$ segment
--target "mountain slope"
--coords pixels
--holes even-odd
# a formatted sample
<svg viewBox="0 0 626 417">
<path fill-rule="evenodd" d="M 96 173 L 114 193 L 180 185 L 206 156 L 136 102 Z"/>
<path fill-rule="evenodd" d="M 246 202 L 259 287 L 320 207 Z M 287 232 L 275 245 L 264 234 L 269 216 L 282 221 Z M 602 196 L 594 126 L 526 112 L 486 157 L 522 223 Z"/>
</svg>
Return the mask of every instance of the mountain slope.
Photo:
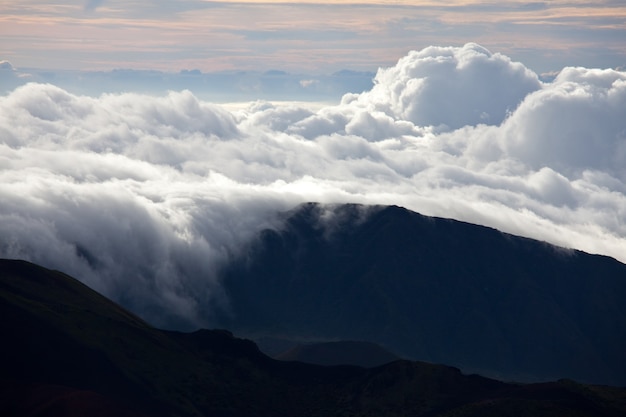
<svg viewBox="0 0 626 417">
<path fill-rule="evenodd" d="M 149 377 L 152 365 L 150 358 L 175 352 L 175 345 L 160 333 L 138 318 L 69 276 L 22 261 L 1 260 L 0 309 L 3 319 L 0 329 L 6 340 L 1 346 L 2 378 L 37 391 L 48 392 L 51 385 L 72 388 L 71 392 L 85 391 L 98 393 L 121 404 L 138 404 L 139 408 L 152 412 L 162 409 L 168 410 L 170 406 L 154 399 L 155 390 L 139 378 Z"/>
<path fill-rule="evenodd" d="M 370 342 L 348 341 L 338 341 L 334 342 L 314 343 L 301 344 L 294 347 L 275 356 L 276 359 L 287 361 L 298 361 L 302 362 L 328 366 L 335 365 L 352 365 L 366 367 L 373 367 L 383 365 L 400 359 L 399 357 L 379 346 Z"/>
<path fill-rule="evenodd" d="M 210 330 L 182 333 L 156 330 L 68 276 L 21 261 L 0 260 L 0 331 L 3 337 L 0 354 L 0 414 L 4 416 L 63 417 L 86 415 L 155 416 L 372 416 L 473 416 L 506 415 L 515 417 L 534 416 L 621 416 L 626 412 L 626 390 L 599 386 L 586 386 L 566 381 L 531 385 L 508 384 L 477 376 L 466 376 L 454 368 L 417 362 L 399 361 L 371 369 L 347 366 L 329 367 L 275 361 L 260 353 L 252 342 L 235 338 L 228 331 Z"/>
<path fill-rule="evenodd" d="M 252 337 L 365 340 L 381 344 L 406 357 L 457 366 L 465 370 L 507 379 L 533 381 L 565 377 L 587 382 L 626 385 L 626 302 L 626 266 L 611 258 L 558 248 L 545 243 L 506 234 L 493 229 L 451 220 L 428 217 L 397 207 L 367 207 L 355 205 L 328 206 L 305 204 L 286 214 L 281 230 L 264 230 L 239 259 L 235 259 L 223 272 L 223 280 L 234 315 L 223 319 L 222 325 Z"/>
</svg>

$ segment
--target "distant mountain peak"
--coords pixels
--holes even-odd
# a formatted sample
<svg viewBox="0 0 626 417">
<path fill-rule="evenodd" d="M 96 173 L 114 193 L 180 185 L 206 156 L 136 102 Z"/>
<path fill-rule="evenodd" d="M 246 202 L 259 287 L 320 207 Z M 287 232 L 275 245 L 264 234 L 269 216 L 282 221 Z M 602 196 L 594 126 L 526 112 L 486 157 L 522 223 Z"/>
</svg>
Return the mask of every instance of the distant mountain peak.
<svg viewBox="0 0 626 417">
<path fill-rule="evenodd" d="M 374 206 L 307 203 L 283 214 L 283 226 L 262 232 L 245 253 L 245 261 L 234 260 L 223 272 L 223 282 L 234 316 L 225 319 L 223 325 L 243 334 L 259 337 L 365 340 L 383 345 L 406 357 L 438 363 L 448 363 L 469 372 L 477 372 L 513 380 L 535 381 L 566 377 L 582 381 L 626 385 L 626 364 L 622 360 L 626 342 L 626 266 L 611 258 L 558 247 L 546 243 L 501 232 L 495 229 L 454 220 L 425 216 L 397 206 Z"/>
</svg>

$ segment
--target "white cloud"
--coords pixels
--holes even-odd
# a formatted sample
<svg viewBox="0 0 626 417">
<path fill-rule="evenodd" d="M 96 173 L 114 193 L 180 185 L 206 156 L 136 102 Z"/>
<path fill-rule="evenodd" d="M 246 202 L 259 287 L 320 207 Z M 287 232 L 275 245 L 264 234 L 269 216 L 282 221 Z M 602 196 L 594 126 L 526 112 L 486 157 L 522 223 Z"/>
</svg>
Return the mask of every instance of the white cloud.
<svg viewBox="0 0 626 417">
<path fill-rule="evenodd" d="M 426 48 L 403 57 L 395 67 L 379 71 L 373 90 L 345 96 L 340 104 L 317 109 L 291 104 L 251 103 L 247 108 L 231 110 L 202 101 L 186 90 L 157 97 L 133 94 L 103 95 L 97 98 L 74 95 L 49 84 L 27 84 L 0 98 L 0 256 L 27 258 L 72 274 L 160 325 L 210 325 L 212 308 L 228 308 L 216 278 L 216 267 L 258 230 L 273 224 L 272 213 L 305 201 L 398 204 L 429 215 L 450 217 L 495 227 L 505 231 L 626 260 L 626 117 L 626 73 L 609 70 L 565 68 L 553 82 L 543 84 L 524 66 L 473 44 L 460 48 Z"/>
<path fill-rule="evenodd" d="M 418 51 L 411 52 L 393 67 L 379 70 L 372 90 L 359 96 L 358 101 L 368 109 L 380 110 L 396 118 L 413 122 L 418 125 L 443 125 L 450 128 L 459 128 L 466 125 L 485 124 L 500 124 L 508 112 L 513 111 L 527 94 L 540 88 L 537 75 L 519 63 L 514 63 L 507 57 L 500 54 L 492 54 L 484 48 L 475 44 L 466 44 L 463 48 L 443 47 L 431 47 Z"/>
<path fill-rule="evenodd" d="M 307 88 L 314 86 L 320 83 L 320 81 L 315 79 L 304 79 L 299 81 L 299 83 L 302 87 Z"/>
<path fill-rule="evenodd" d="M 626 180 L 626 133 L 624 119 L 626 104 L 626 73 L 609 70 L 600 71 L 577 68 L 567 68 L 547 87 L 526 97 L 519 109 L 503 125 L 501 138 L 502 146 L 508 155 L 519 158 L 531 167 L 537 169 L 543 166 L 550 166 L 568 175 L 579 175 L 581 170 L 587 169 L 604 171 L 621 179 Z"/>
</svg>

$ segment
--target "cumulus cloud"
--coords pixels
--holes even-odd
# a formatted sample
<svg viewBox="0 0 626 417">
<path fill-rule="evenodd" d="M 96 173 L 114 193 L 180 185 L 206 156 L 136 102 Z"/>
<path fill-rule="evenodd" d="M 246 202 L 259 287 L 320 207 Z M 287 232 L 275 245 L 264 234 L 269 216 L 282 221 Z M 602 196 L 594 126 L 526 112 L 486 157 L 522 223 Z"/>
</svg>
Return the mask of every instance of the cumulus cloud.
<svg viewBox="0 0 626 417">
<path fill-rule="evenodd" d="M 412 122 L 418 125 L 443 126 L 454 129 L 467 125 L 486 124 L 500 124 L 510 111 L 514 110 L 522 99 L 531 92 L 538 90 L 540 85 L 537 75 L 519 63 L 514 63 L 506 56 L 492 53 L 477 44 L 468 44 L 461 48 L 445 47 L 431 47 L 418 51 L 413 51 L 399 61 L 396 66 L 378 71 L 375 81 L 375 85 L 370 92 L 359 95 L 357 101 L 367 109 L 376 109 L 396 118 Z"/>
<path fill-rule="evenodd" d="M 432 47 L 409 53 L 393 67 L 379 70 L 372 90 L 345 96 L 338 104 L 316 109 L 300 105 L 256 102 L 234 111 L 201 100 L 188 91 L 174 92 L 158 97 L 135 94 L 107 94 L 96 98 L 75 95 L 50 84 L 26 84 L 0 98 L 0 256 L 25 258 L 72 274 L 159 325 L 174 327 L 211 326 L 211 313 L 218 309 L 228 310 L 228 301 L 221 292 L 216 270 L 262 227 L 277 227 L 275 213 L 306 201 L 333 203 L 397 204 L 426 214 L 460 219 L 586 251 L 607 254 L 626 262 L 626 117 L 626 72 L 567 67 L 551 82 L 545 83 L 521 64 L 472 43 L 459 48 Z"/>
<path fill-rule="evenodd" d="M 625 156 L 626 136 L 624 118 L 626 106 L 626 73 L 609 70 L 588 70 L 581 68 L 567 68 L 551 83 L 550 87 L 528 96 L 517 111 L 503 126 L 501 145 L 508 155 L 517 157 L 536 169 L 547 165 L 569 175 L 577 175 L 583 170 L 589 169 L 607 171 L 622 179 L 626 178 Z"/>
</svg>

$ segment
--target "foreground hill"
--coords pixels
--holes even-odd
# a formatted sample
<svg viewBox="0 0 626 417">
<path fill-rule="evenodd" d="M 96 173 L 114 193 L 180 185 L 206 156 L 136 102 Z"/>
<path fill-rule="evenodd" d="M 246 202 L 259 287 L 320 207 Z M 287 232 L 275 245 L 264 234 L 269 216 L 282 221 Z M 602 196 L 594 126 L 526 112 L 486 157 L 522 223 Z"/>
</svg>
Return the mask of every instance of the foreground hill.
<svg viewBox="0 0 626 417">
<path fill-rule="evenodd" d="M 404 357 L 457 366 L 463 370 L 508 380 L 537 381 L 566 377 L 585 382 L 626 386 L 626 266 L 611 258 L 556 247 L 546 243 L 502 233 L 493 229 L 447 219 L 428 217 L 397 207 L 368 207 L 356 205 L 325 206 L 316 204 L 305 204 L 285 214 L 280 230 L 264 230 L 239 259 L 235 259 L 223 272 L 223 280 L 234 315 L 224 318 L 221 325 L 252 338 L 273 337 L 296 340 L 363 340 L 380 344 Z"/>
<path fill-rule="evenodd" d="M 0 335 L 0 415 L 5 416 L 164 416 L 426 416 L 621 416 L 626 412 L 626 389 L 582 385 L 568 381 L 524 385 L 504 383 L 477 376 L 465 376 L 455 368 L 418 362 L 398 361 L 371 369 L 348 366 L 327 367 L 272 360 L 260 352 L 252 342 L 235 338 L 229 332 L 202 330 L 192 333 L 165 332 L 154 328 L 68 276 L 22 261 L 0 260 Z"/>
</svg>

